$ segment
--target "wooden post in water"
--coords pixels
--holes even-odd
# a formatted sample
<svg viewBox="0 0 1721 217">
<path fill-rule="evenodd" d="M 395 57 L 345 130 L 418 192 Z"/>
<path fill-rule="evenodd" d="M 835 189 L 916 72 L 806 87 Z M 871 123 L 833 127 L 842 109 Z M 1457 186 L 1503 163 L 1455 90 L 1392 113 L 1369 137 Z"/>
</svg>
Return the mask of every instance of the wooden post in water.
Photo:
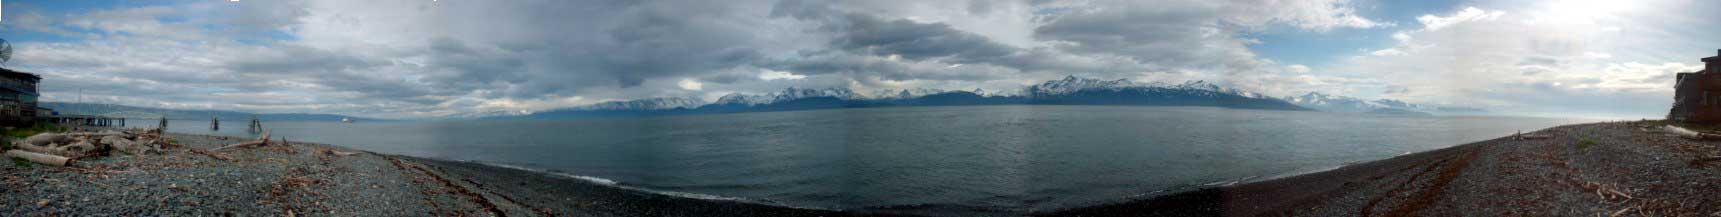
<svg viewBox="0 0 1721 217">
<path fill-rule="evenodd" d="M 212 115 L 211 118 L 211 131 L 219 131 L 219 121 L 216 116 Z"/>
<path fill-rule="evenodd" d="M 163 130 L 164 132 L 168 125 L 168 121 L 166 120 L 165 115 L 163 116 L 162 116 L 158 125 L 158 128 Z"/>
<path fill-rule="evenodd" d="M 261 125 L 260 119 L 259 119 L 254 115 L 253 115 L 249 125 L 248 127 L 249 132 L 255 133 L 262 132 L 263 129 Z"/>
</svg>

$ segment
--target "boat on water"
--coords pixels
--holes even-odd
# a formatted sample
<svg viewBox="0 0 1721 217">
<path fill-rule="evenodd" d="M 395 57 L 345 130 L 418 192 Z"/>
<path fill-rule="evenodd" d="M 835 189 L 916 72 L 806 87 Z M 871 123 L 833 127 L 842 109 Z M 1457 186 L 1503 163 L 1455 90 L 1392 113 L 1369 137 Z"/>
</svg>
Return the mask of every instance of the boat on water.
<svg viewBox="0 0 1721 217">
<path fill-rule="evenodd" d="M 353 121 L 349 118 L 343 117 L 341 120 L 342 123 L 352 123 Z"/>
</svg>

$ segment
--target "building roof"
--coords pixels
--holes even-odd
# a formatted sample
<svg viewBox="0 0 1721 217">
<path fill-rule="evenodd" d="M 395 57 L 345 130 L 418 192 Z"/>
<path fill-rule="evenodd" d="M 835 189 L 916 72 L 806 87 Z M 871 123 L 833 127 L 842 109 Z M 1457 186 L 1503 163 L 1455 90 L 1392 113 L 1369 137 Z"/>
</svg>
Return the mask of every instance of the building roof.
<svg viewBox="0 0 1721 217">
<path fill-rule="evenodd" d="M 19 79 L 26 80 L 33 82 L 39 82 L 41 79 L 41 77 L 35 74 L 26 72 L 18 71 L 13 70 L 4 68 L 0 68 L 0 77 Z"/>
<path fill-rule="evenodd" d="M 1701 58 L 1701 61 L 1707 63 L 1721 61 L 1721 49 L 1718 49 L 1717 54 L 1718 52 L 1717 56 L 1716 56 Z"/>
</svg>

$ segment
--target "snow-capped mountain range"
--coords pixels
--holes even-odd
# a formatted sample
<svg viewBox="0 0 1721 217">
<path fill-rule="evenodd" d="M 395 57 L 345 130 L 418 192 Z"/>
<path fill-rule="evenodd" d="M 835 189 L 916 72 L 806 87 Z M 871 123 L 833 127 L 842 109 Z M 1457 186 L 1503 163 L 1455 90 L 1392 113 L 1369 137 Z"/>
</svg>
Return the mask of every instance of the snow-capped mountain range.
<svg viewBox="0 0 1721 217">
<path fill-rule="evenodd" d="M 1178 84 L 1173 84 L 1161 82 L 1137 83 L 1127 79 L 1107 80 L 1090 79 L 1068 76 L 1063 79 L 1044 82 L 1027 88 L 1026 93 L 1032 97 L 1042 97 L 1064 95 L 1086 90 L 1102 90 L 1147 89 L 1199 91 L 1210 92 L 1206 94 L 1227 94 L 1236 95 L 1248 98 L 1266 98 L 1259 94 L 1234 88 L 1224 87 L 1201 80 L 1193 80 Z"/>
<path fill-rule="evenodd" d="M 780 92 L 769 93 L 760 95 L 752 95 L 736 93 L 729 94 L 719 98 L 714 104 L 724 105 L 729 104 L 750 105 L 757 105 L 768 104 L 806 98 L 821 97 L 831 97 L 846 100 L 850 100 L 867 99 L 846 88 L 832 88 L 818 89 L 796 88 L 791 87 Z"/>
<path fill-rule="evenodd" d="M 868 95 L 872 99 L 909 99 L 916 98 L 928 95 L 950 92 L 942 89 L 918 88 L 914 88 L 910 89 L 903 89 L 899 90 L 895 89 L 884 89 L 876 91 Z"/>
<path fill-rule="evenodd" d="M 637 100 L 623 101 L 614 101 L 598 103 L 584 106 L 574 107 L 573 110 L 661 110 L 684 109 L 695 109 L 708 103 L 696 98 L 678 97 L 672 97 L 668 98 L 653 98 Z"/>
<path fill-rule="evenodd" d="M 1409 103 L 1403 101 L 1391 99 L 1379 99 L 1369 100 L 1352 97 L 1331 95 L 1318 92 L 1311 92 L 1300 96 L 1287 96 L 1282 100 L 1301 106 L 1317 110 L 1331 112 L 1342 112 L 1353 113 L 1372 112 L 1377 110 L 1386 109 L 1423 112 L 1442 112 L 1446 110 L 1441 107 Z"/>
<path fill-rule="evenodd" d="M 1241 89 L 1228 87 L 1200 80 L 1195 80 L 1178 83 L 1152 82 L 1136 82 L 1125 79 L 1103 80 L 1069 76 L 1062 79 L 1043 82 L 1015 92 L 988 92 L 979 88 L 972 91 L 931 89 L 926 88 L 877 90 L 862 94 L 847 88 L 788 88 L 782 91 L 759 94 L 728 94 L 710 103 L 694 98 L 656 98 L 625 101 L 615 101 L 548 111 L 524 116 L 559 117 L 574 117 L 624 115 L 630 116 L 801 110 L 814 109 L 870 107 L 1028 104 L 1171 106 L 1209 106 L 1248 109 L 1303 110 L 1310 109 L 1331 112 L 1362 112 L 1393 111 L 1460 113 L 1481 110 L 1465 108 L 1429 106 L 1388 99 L 1368 100 L 1313 92 L 1300 96 L 1272 97 Z"/>
</svg>

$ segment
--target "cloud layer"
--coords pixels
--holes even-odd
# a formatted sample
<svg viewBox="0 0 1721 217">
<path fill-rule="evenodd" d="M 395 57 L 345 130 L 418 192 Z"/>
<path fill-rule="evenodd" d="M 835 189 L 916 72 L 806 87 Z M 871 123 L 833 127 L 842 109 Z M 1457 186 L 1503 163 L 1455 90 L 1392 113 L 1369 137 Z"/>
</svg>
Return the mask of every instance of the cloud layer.
<svg viewBox="0 0 1721 217">
<path fill-rule="evenodd" d="M 1364 96 L 1398 97 L 1415 102 L 1486 106 L 1529 111 L 1583 104 L 1552 99 L 1615 97 L 1655 104 L 1670 94 L 1665 77 L 1674 71 L 1693 70 L 1695 56 L 1630 53 L 1629 45 L 1608 32 L 1638 32 L 1620 21 L 1641 18 L 1627 11 L 1601 11 L 1588 23 L 1576 22 L 1541 5 L 1474 5 L 1400 22 L 1362 16 L 1355 3 L 1344 0 L 1272 1 L 817 1 L 813 0 L 675 1 L 431 1 L 409 0 L 355 1 L 310 0 L 302 1 L 200 1 L 144 6 L 119 5 L 67 11 L 29 10 L 39 5 L 11 2 L 0 31 L 49 35 L 48 39 L 17 41 L 18 55 L 12 67 L 45 75 L 45 100 L 97 102 L 177 108 L 208 108 L 271 112 L 311 112 L 397 118 L 417 118 L 541 110 L 615 100 L 657 97 L 696 97 L 710 100 L 727 93 L 772 91 L 787 87 L 846 87 L 860 90 L 911 88 L 1014 90 L 1032 83 L 1068 75 L 1173 82 L 1202 79 L 1276 95 L 1317 91 Z M 1365 50 L 1334 64 L 1280 63 L 1251 51 L 1250 45 L 1264 43 L 1250 35 L 1269 29 L 1323 33 L 1346 29 L 1397 29 L 1392 46 Z M 1600 111 L 1642 113 L 1646 108 L 1596 109 Z"/>
</svg>

